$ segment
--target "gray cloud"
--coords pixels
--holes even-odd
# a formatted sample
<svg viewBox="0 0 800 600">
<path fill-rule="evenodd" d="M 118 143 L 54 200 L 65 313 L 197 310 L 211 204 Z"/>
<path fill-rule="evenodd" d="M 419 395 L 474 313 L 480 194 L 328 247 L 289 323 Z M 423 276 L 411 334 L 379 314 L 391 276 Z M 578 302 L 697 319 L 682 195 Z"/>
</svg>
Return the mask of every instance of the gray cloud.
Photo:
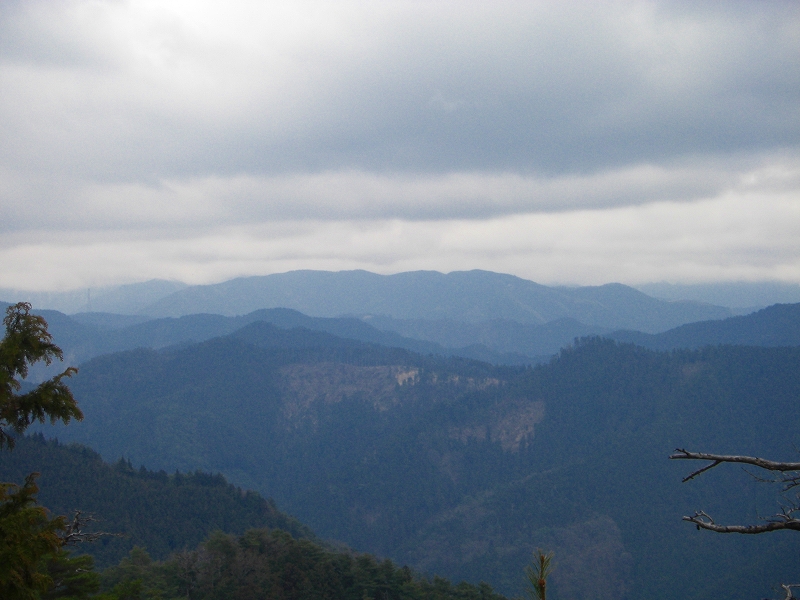
<svg viewBox="0 0 800 600">
<path fill-rule="evenodd" d="M 738 160 L 697 159 L 667 166 L 637 165 L 602 172 L 545 177 L 508 172 L 412 173 L 382 173 L 358 171 L 334 171 L 269 175 L 216 176 L 163 181 L 156 184 L 75 182 L 27 181 L 0 172 L 0 184 L 6 191 L 0 202 L 4 217 L 0 230 L 83 228 L 102 230 L 126 228 L 140 231 L 189 228 L 199 229 L 256 222 L 310 220 L 369 220 L 391 218 L 414 220 L 483 219 L 504 215 L 606 208 L 666 201 L 683 203 L 729 195 L 768 196 L 777 192 L 800 190 L 800 153 L 744 157 Z M 50 193 L 51 207 L 43 214 L 38 203 L 25 201 L 38 196 L 43 204 Z"/>
<path fill-rule="evenodd" d="M 385 272 L 417 268 L 489 268 L 554 282 L 578 282 L 773 278 L 800 281 L 797 245 L 783 232 L 800 230 L 800 134 L 800 13 L 795 2 L 624 2 L 579 4 L 554 2 L 230 2 L 36 0 L 0 3 L 0 233 L 0 286 L 66 287 L 168 276 L 195 282 L 294 268 L 365 268 Z"/>
<path fill-rule="evenodd" d="M 304 3 L 294 11 L 270 2 L 259 10 L 252 4 L 221 14 L 213 5 L 66 2 L 18 4 L 3 15 L 1 79 L 4 90 L 2 133 L 16 142 L 2 151 L 2 162 L 24 169 L 35 165 L 106 180 L 136 180 L 219 174 L 341 170 L 433 172 L 507 170 L 547 174 L 606 169 L 636 162 L 661 162 L 698 153 L 723 154 L 797 145 L 800 134 L 800 16 L 793 3 L 709 3 L 693 4 L 619 3 L 581 6 L 561 3 L 423 3 Z"/>
<path fill-rule="evenodd" d="M 756 281 L 768 279 L 800 282 L 800 211 L 795 193 L 779 192 L 754 198 L 744 194 L 682 204 L 667 202 L 602 209 L 506 216 L 481 220 L 407 221 L 396 219 L 346 221 L 285 221 L 143 232 L 130 229 L 111 231 L 32 231 L 0 237 L 0 287 L 27 289 L 67 289 L 143 280 L 155 276 L 195 283 L 217 282 L 241 275 L 264 274 L 302 268 L 339 269 L 362 268 L 385 274 L 422 268 L 446 271 L 480 268 L 512 273 L 544 283 L 599 284 L 614 280 L 632 283 L 652 282 L 654 273 L 667 281 Z"/>
</svg>

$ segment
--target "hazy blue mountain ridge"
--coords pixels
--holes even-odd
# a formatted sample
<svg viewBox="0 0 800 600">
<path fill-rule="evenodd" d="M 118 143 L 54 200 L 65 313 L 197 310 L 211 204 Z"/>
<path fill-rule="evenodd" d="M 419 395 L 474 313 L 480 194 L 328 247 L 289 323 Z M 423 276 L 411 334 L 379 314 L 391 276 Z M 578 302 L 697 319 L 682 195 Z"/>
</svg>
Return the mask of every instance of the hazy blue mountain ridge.
<svg viewBox="0 0 800 600">
<path fill-rule="evenodd" d="M 517 593 L 520 570 L 536 545 L 553 549 L 563 558 L 551 597 L 577 597 L 590 585 L 598 598 L 750 598 L 791 575 L 799 549 L 794 537 L 743 539 L 709 535 L 684 526 L 679 517 L 701 507 L 726 522 L 753 522 L 775 510 L 775 493 L 730 469 L 682 486 L 679 481 L 686 468 L 664 459 L 677 446 L 790 459 L 800 426 L 793 408 L 800 393 L 800 305 L 774 305 L 751 315 L 686 324 L 659 334 L 615 330 L 606 336 L 672 351 L 664 354 L 616 341 L 589 338 L 565 349 L 547 364 L 532 368 L 501 367 L 442 354 L 440 343 L 403 336 L 390 328 L 451 342 L 479 339 L 488 347 L 530 349 L 587 326 L 568 317 L 539 326 L 500 319 L 479 323 L 381 317 L 319 318 L 288 309 L 261 310 L 239 317 L 204 314 L 139 322 L 121 316 L 90 314 L 75 318 L 42 310 L 56 339 L 72 355 L 103 351 L 122 343 L 142 348 L 97 357 L 83 364 L 72 386 L 87 417 L 85 422 L 45 431 L 90 445 L 112 461 L 121 455 L 149 468 L 220 471 L 237 484 L 268 495 L 324 536 L 454 579 L 487 580 L 505 593 Z M 579 290 L 581 299 L 601 305 L 603 297 L 624 305 L 630 293 L 623 285 Z M 647 318 L 646 302 L 634 319 Z"/>
<path fill-rule="evenodd" d="M 618 331 L 606 334 L 605 336 L 619 341 L 628 342 L 656 350 L 667 350 L 679 348 L 699 348 L 704 346 L 724 344 L 768 347 L 785 346 L 800 346 L 800 303 L 798 304 L 777 304 L 747 315 L 731 317 L 723 320 L 706 321 L 686 324 L 659 334 L 649 334 L 633 331 Z"/>
<path fill-rule="evenodd" d="M 136 325 L 153 320 L 153 317 L 138 315 L 122 314 L 103 312 L 78 312 L 67 315 L 75 321 L 83 325 L 94 327 L 101 330 L 117 330 Z"/>
<path fill-rule="evenodd" d="M 541 362 L 578 338 L 598 334 L 618 340 L 631 342 L 653 349 L 694 348 L 722 343 L 767 346 L 800 344 L 798 305 L 777 305 L 750 315 L 691 323 L 657 334 L 589 326 L 570 318 L 562 318 L 542 325 L 526 324 L 500 319 L 475 323 L 446 320 L 405 320 L 379 316 L 329 318 L 325 317 L 310 317 L 292 309 L 264 309 L 238 317 L 207 314 L 188 315 L 180 318 L 153 318 L 102 313 L 80 313 L 68 316 L 56 311 L 37 311 L 48 320 L 51 330 L 65 352 L 66 363 L 78 364 L 98 355 L 140 347 L 157 348 L 204 340 L 230 333 L 247 324 L 258 321 L 270 322 L 284 328 L 303 327 L 376 344 L 403 348 L 424 354 L 453 355 L 500 364 L 528 364 Z M 61 365 L 54 365 L 46 369 L 38 366 L 32 370 L 34 379 L 53 374 Z"/>
<path fill-rule="evenodd" d="M 446 347 L 461 347 L 477 342 L 496 352 L 515 352 L 531 357 L 551 356 L 578 338 L 607 333 L 610 329 L 594 326 L 590 326 L 570 318 L 562 318 L 540 325 L 524 324 L 509 320 L 495 319 L 489 321 L 470 323 L 447 320 L 404 320 L 378 316 L 366 316 L 362 320 L 379 329 L 396 332 L 407 337 L 435 342 Z"/>
<path fill-rule="evenodd" d="M 644 284 L 634 287 L 653 297 L 669 300 L 689 300 L 730 307 L 737 314 L 746 314 L 774 304 L 791 304 L 800 302 L 800 284 L 774 281 L 765 281 L 761 282 L 727 282 L 684 284 L 672 284 L 664 282 Z"/>
<path fill-rule="evenodd" d="M 529 364 L 541 359 L 512 351 L 495 351 L 473 341 L 456 348 L 443 346 L 437 343 L 405 337 L 394 332 L 380 330 L 361 320 L 354 318 L 331 318 L 309 317 L 291 309 L 263 309 L 243 316 L 235 317 L 207 314 L 198 314 L 175 318 L 148 319 L 140 323 L 141 318 L 101 313 L 84 313 L 68 316 L 56 311 L 43 310 L 35 312 L 46 318 L 51 333 L 64 352 L 64 363 L 76 365 L 100 355 L 138 348 L 151 348 L 158 349 L 174 345 L 202 341 L 231 333 L 251 323 L 261 321 L 275 324 L 283 328 L 304 327 L 312 330 L 323 331 L 346 338 L 393 347 L 403 348 L 424 354 L 453 355 L 501 364 Z M 40 380 L 63 368 L 61 362 L 50 366 L 36 365 L 31 370 L 31 379 Z"/>
<path fill-rule="evenodd" d="M 513 276 L 485 271 L 468 271 L 445 274 L 429 271 L 408 272 L 385 276 L 363 271 L 294 271 L 289 273 L 235 279 L 215 285 L 193 286 L 176 292 L 142 309 L 142 314 L 173 317 L 196 313 L 240 315 L 264 308 L 283 307 L 292 308 L 308 315 L 324 317 L 378 315 L 396 319 L 449 320 L 473 323 L 501 319 L 527 324 L 542 324 L 562 318 L 571 318 L 591 326 L 613 329 L 633 329 L 650 332 L 663 331 L 687 322 L 731 316 L 727 308 L 692 302 L 668 302 L 652 298 L 630 287 L 619 284 L 579 288 L 563 288 L 549 287 Z"/>
<path fill-rule="evenodd" d="M 32 303 L 35 308 L 53 310 L 69 314 L 80 312 L 91 312 L 95 311 L 122 314 L 131 314 L 136 313 L 148 305 L 170 294 L 187 286 L 182 282 L 154 279 L 148 281 L 130 284 L 75 290 L 62 292 L 54 291 L 43 292 L 6 288 L 0 288 L 0 299 L 14 303 L 23 301 Z"/>
<path fill-rule="evenodd" d="M 95 311 L 120 314 L 129 314 L 138 312 L 188 285 L 178 282 L 159 280 L 152 280 L 139 283 L 64 292 L 41 292 L 7 289 L 0 289 L 0 298 L 10 301 L 29 301 L 38 309 L 52 309 L 68 314 Z M 734 315 L 745 314 L 778 303 L 800 303 L 800 285 L 773 281 L 759 282 L 731 282 L 688 284 L 651 283 L 633 286 L 653 298 L 670 301 L 690 300 L 699 303 L 729 307 Z M 193 312 L 216 312 L 203 309 Z M 243 310 L 236 314 L 244 314 L 250 310 Z M 291 276 L 287 273 L 275 277 Z M 284 306 L 279 303 L 273 306 Z"/>
</svg>

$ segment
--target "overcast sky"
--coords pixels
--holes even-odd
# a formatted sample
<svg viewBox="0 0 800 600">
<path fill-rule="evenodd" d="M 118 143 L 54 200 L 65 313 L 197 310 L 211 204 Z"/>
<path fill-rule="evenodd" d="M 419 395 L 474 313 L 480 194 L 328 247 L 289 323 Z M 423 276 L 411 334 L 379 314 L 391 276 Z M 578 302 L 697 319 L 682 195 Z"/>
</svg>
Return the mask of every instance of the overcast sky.
<svg viewBox="0 0 800 600">
<path fill-rule="evenodd" d="M 40 290 L 80 288 L 163 278 L 199 284 L 303 268 L 336 270 L 358 268 L 384 273 L 421 269 L 448 271 L 478 268 L 511 273 L 543 283 L 573 284 L 781 280 L 800 283 L 800 4 L 796 2 L 487 2 L 451 1 L 277 2 L 67 1 L 4 0 L 0 12 L 0 287 Z"/>
</svg>

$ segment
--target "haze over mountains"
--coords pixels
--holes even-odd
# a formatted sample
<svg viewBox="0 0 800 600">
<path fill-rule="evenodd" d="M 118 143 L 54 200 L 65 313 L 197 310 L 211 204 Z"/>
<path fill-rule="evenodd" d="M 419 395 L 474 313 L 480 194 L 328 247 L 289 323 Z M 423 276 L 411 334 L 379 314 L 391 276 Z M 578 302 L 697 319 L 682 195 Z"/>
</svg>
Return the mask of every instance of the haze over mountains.
<svg viewBox="0 0 800 600">
<path fill-rule="evenodd" d="M 655 350 L 667 350 L 679 348 L 699 348 L 704 346 L 727 345 L 743 345 L 768 347 L 793 346 L 800 345 L 800 304 L 777 304 L 748 315 L 732 317 L 718 321 L 706 321 L 686 324 L 660 334 L 649 334 L 641 332 L 625 331 L 612 332 L 606 336 L 620 341 L 632 343 Z"/>
<path fill-rule="evenodd" d="M 66 292 L 40 292 L 0 288 L 0 298 L 10 301 L 30 301 L 38 308 L 56 310 L 69 314 L 84 312 L 103 312 L 119 314 L 151 314 L 148 307 L 174 293 L 190 287 L 179 281 L 151 280 L 145 282 L 116 286 L 77 290 Z M 634 288 L 654 298 L 672 301 L 685 300 L 725 307 L 733 310 L 734 314 L 743 314 L 777 303 L 800 303 L 800 285 L 777 282 L 732 282 L 677 285 L 663 282 L 638 285 Z M 285 304 L 275 304 L 274 307 L 291 307 L 302 309 L 292 305 L 294 301 L 290 296 L 284 295 Z M 198 289 L 220 287 L 226 284 L 218 284 L 214 286 L 192 286 Z M 290 275 L 286 273 L 270 276 L 273 280 Z M 218 312 L 204 306 L 199 312 Z M 274 306 L 266 304 L 257 308 L 268 308 Z M 310 311 L 303 311 L 316 316 L 322 316 Z M 242 314 L 256 309 L 250 309 L 236 314 Z M 248 279 L 264 279 L 262 276 Z M 371 274 L 378 279 L 382 276 Z"/>
<path fill-rule="evenodd" d="M 184 287 L 163 297 L 148 310 L 158 312 L 167 306 L 192 305 L 200 314 L 156 318 L 145 314 L 79 313 L 69 316 L 53 311 L 42 311 L 70 361 L 76 364 L 105 353 L 142 347 L 160 348 L 176 344 L 201 341 L 232 332 L 252 322 L 263 321 L 287 328 L 300 326 L 366 342 L 445 356 L 459 356 L 500 364 L 529 364 L 544 360 L 577 338 L 602 335 L 658 349 L 701 346 L 710 343 L 747 343 L 759 345 L 779 345 L 796 337 L 790 308 L 786 308 L 781 322 L 776 311 L 755 326 L 746 319 L 725 320 L 726 335 L 714 323 L 731 314 L 726 308 L 690 302 L 668 302 L 651 298 L 633 289 L 619 284 L 576 289 L 550 288 L 510 276 L 479 271 L 443 274 L 427 272 L 407 273 L 388 277 L 362 272 L 337 273 L 305 271 L 265 277 L 232 280 L 216 286 Z M 159 290 L 164 294 L 172 288 L 151 282 L 140 289 L 130 285 L 128 297 L 117 289 L 116 301 L 128 307 Z M 358 316 L 311 316 L 289 308 L 262 308 L 280 302 L 304 307 L 310 313 L 344 313 Z M 665 332 L 664 325 L 672 322 L 705 324 L 684 325 L 680 332 Z M 228 316 L 240 308 L 263 307 L 237 316 Z M 763 344 L 752 333 L 757 330 L 770 337 Z M 41 367 L 34 372 L 44 376 Z"/>
<path fill-rule="evenodd" d="M 726 308 L 688 301 L 663 302 L 621 284 L 577 288 L 549 287 L 510 275 L 481 271 L 454 272 L 447 274 L 430 271 L 417 271 L 385 276 L 363 271 L 293 271 L 269 276 L 240 278 L 213 285 L 183 287 L 174 291 L 176 284 L 155 281 L 133 286 L 125 286 L 93 302 L 94 311 L 162 317 L 206 313 L 231 316 L 242 315 L 264 308 L 292 308 L 310 316 L 326 317 L 376 315 L 399 319 L 448 320 L 471 322 L 504 319 L 526 324 L 542 324 L 564 318 L 571 318 L 591 326 L 657 332 L 688 322 L 730 316 L 731 312 Z M 46 298 L 26 298 L 38 308 L 51 308 Z M 14 301 L 19 294 L 8 292 L 4 299 Z"/>
<path fill-rule="evenodd" d="M 100 313 L 81 313 L 70 316 L 54 311 L 39 311 L 48 321 L 50 329 L 65 352 L 65 360 L 71 364 L 79 364 L 99 355 L 142 347 L 158 349 L 174 345 L 201 341 L 231 333 L 251 323 L 264 321 L 285 329 L 301 327 L 364 342 L 405 349 L 424 354 L 470 358 L 497 364 L 523 365 L 545 361 L 578 338 L 599 335 L 653 349 L 696 348 L 706 345 L 729 344 L 764 346 L 790 346 L 800 344 L 800 304 L 776 305 L 749 315 L 687 324 L 659 334 L 622 330 L 612 331 L 591 327 L 570 319 L 560 319 L 544 325 L 525 325 L 510 321 L 497 320 L 480 323 L 448 321 L 399 320 L 382 317 L 360 319 L 311 317 L 290 309 L 264 309 L 239 317 L 204 314 L 155 319 Z M 37 365 L 32 370 L 32 379 L 39 380 L 58 369 L 58 364 L 47 368 Z"/>
<path fill-rule="evenodd" d="M 627 286 L 612 284 L 596 287 L 552 288 L 513 276 L 483 271 L 454 272 L 448 274 L 426 271 L 410 272 L 387 276 L 361 271 L 326 272 L 322 271 L 294 271 L 270 276 L 241 278 L 210 286 L 193 286 L 176 292 L 150 305 L 141 312 L 156 316 L 178 316 L 203 312 L 228 315 L 244 314 L 261 308 L 280 307 L 293 308 L 311 316 L 380 315 L 397 319 L 450 320 L 469 322 L 504 319 L 526 324 L 543 324 L 561 318 L 572 318 L 592 326 L 635 329 L 650 332 L 662 331 L 686 322 L 730 316 L 728 309 L 689 302 L 665 302 L 656 300 Z"/>
<path fill-rule="evenodd" d="M 729 282 L 686 284 L 654 283 L 638 285 L 637 289 L 651 296 L 668 300 L 690 300 L 729 307 L 738 314 L 742 314 L 780 303 L 785 304 L 800 303 L 800 285 L 791 283 L 775 282 Z"/>
</svg>

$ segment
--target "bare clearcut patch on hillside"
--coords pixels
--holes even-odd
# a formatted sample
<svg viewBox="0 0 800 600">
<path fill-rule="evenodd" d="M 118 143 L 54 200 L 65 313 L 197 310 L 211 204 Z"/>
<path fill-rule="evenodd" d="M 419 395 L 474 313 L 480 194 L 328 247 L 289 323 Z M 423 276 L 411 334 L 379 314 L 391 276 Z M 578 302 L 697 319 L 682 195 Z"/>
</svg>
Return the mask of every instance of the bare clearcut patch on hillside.
<svg viewBox="0 0 800 600">
<path fill-rule="evenodd" d="M 529 442 L 534 436 L 535 426 L 543 420 L 545 415 L 545 405 L 543 401 L 518 400 L 505 402 L 495 410 L 491 422 L 487 424 L 474 425 L 462 427 L 451 427 L 448 432 L 450 439 L 456 439 L 466 444 L 469 440 L 499 442 L 504 451 L 511 452 L 517 452 Z"/>
<path fill-rule="evenodd" d="M 681 367 L 681 372 L 684 380 L 688 380 L 709 369 L 709 363 L 702 361 L 698 361 L 692 363 L 686 364 Z"/>
<path fill-rule="evenodd" d="M 543 420 L 545 413 L 545 405 L 543 401 L 528 401 L 523 400 L 515 402 L 516 406 L 498 410 L 498 419 L 492 426 L 492 440 L 500 442 L 504 451 L 518 452 L 520 448 L 528 443 L 534 436 L 534 427 Z"/>
<path fill-rule="evenodd" d="M 501 381 L 496 378 L 488 378 L 478 379 L 470 377 L 464 377 L 457 374 L 447 374 L 447 376 L 443 377 L 436 373 L 432 373 L 428 375 L 430 384 L 442 383 L 465 386 L 468 389 L 483 390 L 501 385 Z"/>
<path fill-rule="evenodd" d="M 456 374 L 422 373 L 419 368 L 402 365 L 360 366 L 343 363 L 323 362 L 310 364 L 292 364 L 280 368 L 280 387 L 283 399 L 283 414 L 290 427 L 297 427 L 304 423 L 317 427 L 319 420 L 313 405 L 321 404 L 335 404 L 347 399 L 360 398 L 378 411 L 386 411 L 401 402 L 400 392 L 410 386 L 447 386 L 463 392 L 481 391 L 500 386 L 503 382 L 496 378 L 482 378 L 464 377 Z M 527 436 L 532 436 L 533 426 L 542 416 L 537 416 L 542 409 L 529 408 L 515 409 L 514 415 L 492 425 L 492 439 L 501 441 L 507 449 L 518 449 L 520 441 Z M 505 417 L 508 408 L 504 408 L 497 415 Z"/>
<path fill-rule="evenodd" d="M 319 402 L 330 404 L 341 402 L 345 398 L 359 396 L 370 402 L 376 410 L 385 411 L 399 402 L 397 391 L 400 386 L 414 385 L 418 381 L 419 370 L 403 366 L 358 366 L 340 363 L 318 363 L 314 364 L 295 364 L 286 366 L 280 369 L 282 391 L 284 400 L 283 411 L 284 416 L 290 424 L 297 426 L 308 420 L 315 428 L 318 423 L 317 416 L 311 408 L 314 403 Z"/>
</svg>

